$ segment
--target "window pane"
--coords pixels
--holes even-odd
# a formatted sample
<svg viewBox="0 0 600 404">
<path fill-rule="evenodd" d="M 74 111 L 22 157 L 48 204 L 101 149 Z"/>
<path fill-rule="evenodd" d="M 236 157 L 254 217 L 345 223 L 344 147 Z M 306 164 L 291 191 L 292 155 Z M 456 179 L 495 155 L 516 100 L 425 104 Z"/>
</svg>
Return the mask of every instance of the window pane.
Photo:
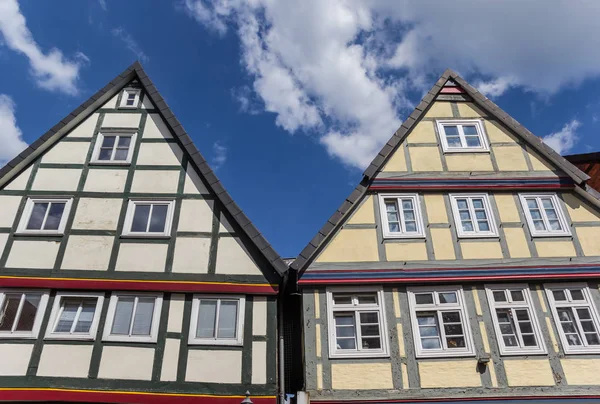
<svg viewBox="0 0 600 404">
<path fill-rule="evenodd" d="M 591 334 L 587 334 L 587 332 L 585 335 L 588 345 L 600 345 L 600 339 L 596 333 Z"/>
<path fill-rule="evenodd" d="M 458 311 L 455 311 L 451 312 L 443 312 L 442 315 L 442 319 L 444 323 L 460 323 L 461 321 L 461 317 L 459 312 Z"/>
<path fill-rule="evenodd" d="M 524 346 L 531 347 L 537 346 L 537 343 L 534 335 L 532 334 L 528 335 L 522 335 Z"/>
<path fill-rule="evenodd" d="M 115 136 L 104 136 L 103 139 L 102 148 L 111 148 L 114 146 L 116 138 Z"/>
<path fill-rule="evenodd" d="M 26 229 L 33 230 L 40 230 L 42 226 L 45 215 L 49 205 L 49 203 L 34 203 L 31 215 Z"/>
<path fill-rule="evenodd" d="M 510 291 L 511 295 L 513 301 L 517 302 L 521 302 L 524 301 L 524 296 L 522 291 L 520 290 L 512 290 L 514 291 Z"/>
<path fill-rule="evenodd" d="M 477 136 L 478 134 L 475 126 L 473 125 L 464 125 L 463 127 L 463 131 L 466 136 Z"/>
<path fill-rule="evenodd" d="M 496 302 L 505 302 L 507 301 L 506 296 L 504 291 L 493 291 L 493 297 Z"/>
<path fill-rule="evenodd" d="M 215 325 L 217 304 L 217 300 L 200 300 L 199 306 L 198 319 L 198 324 L 196 334 L 197 338 L 215 338 Z"/>
<path fill-rule="evenodd" d="M 451 125 L 446 125 L 442 128 L 444 128 L 444 131 L 447 137 L 456 136 L 458 136 L 459 135 L 457 126 Z"/>
<path fill-rule="evenodd" d="M 111 159 L 112 153 L 112 148 L 101 148 L 100 151 L 98 158 L 98 160 L 107 161 L 108 161 Z"/>
<path fill-rule="evenodd" d="M 168 209 L 168 205 L 157 205 L 153 205 L 152 216 L 150 224 L 149 232 L 164 232 L 165 228 L 166 218 Z"/>
<path fill-rule="evenodd" d="M 356 297 L 358 301 L 359 304 L 377 304 L 377 295 L 375 294 L 357 294 Z"/>
<path fill-rule="evenodd" d="M 462 147 L 461 142 L 459 137 L 447 137 L 447 142 L 449 147 Z"/>
<path fill-rule="evenodd" d="M 535 199 L 526 199 L 527 205 L 529 209 L 537 209 L 538 207 L 537 203 Z"/>
<path fill-rule="evenodd" d="M 445 325 L 444 328 L 444 332 L 445 332 L 447 336 L 458 335 L 463 335 L 463 331 L 462 326 L 461 324 L 453 324 L 451 325 Z"/>
<path fill-rule="evenodd" d="M 66 203 L 56 203 L 54 202 L 50 204 L 50 208 L 46 222 L 44 226 L 44 230 L 58 230 L 64 210 Z"/>
<path fill-rule="evenodd" d="M 468 147 L 480 147 L 481 145 L 481 143 L 479 137 L 472 136 L 468 136 L 465 138 Z"/>
<path fill-rule="evenodd" d="M 145 335 L 147 336 L 151 334 L 151 328 L 153 316 L 154 307 L 155 303 L 155 298 L 139 298 L 135 313 L 132 331 L 132 335 Z"/>
<path fill-rule="evenodd" d="M 457 199 L 457 205 L 460 211 L 461 210 L 468 210 L 467 200 L 465 199 Z"/>
<path fill-rule="evenodd" d="M 96 308 L 97 298 L 83 298 L 82 301 L 82 309 L 79 318 L 75 327 L 74 332 L 79 333 L 89 333 L 93 320 Z"/>
<path fill-rule="evenodd" d="M 424 349 L 439 349 L 441 348 L 441 344 L 438 338 L 421 338 L 421 342 L 423 350 Z"/>
<path fill-rule="evenodd" d="M 457 297 L 455 292 L 444 292 L 438 294 L 439 299 L 440 303 L 444 304 L 447 303 L 457 303 Z"/>
<path fill-rule="evenodd" d="M 135 207 L 134 215 L 132 223 L 131 232 L 146 232 L 147 222 L 148 224 L 148 219 L 150 211 L 150 205 L 140 204 L 136 204 Z"/>
<path fill-rule="evenodd" d="M 337 349 L 346 350 L 352 350 L 356 349 L 356 342 L 354 338 L 338 338 L 336 339 Z"/>
<path fill-rule="evenodd" d="M 365 325 L 361 326 L 361 334 L 363 337 L 368 336 L 379 336 L 379 326 L 377 325 Z"/>
<path fill-rule="evenodd" d="M 128 152 L 130 152 L 126 149 L 118 149 L 115 151 L 114 160 L 117 161 L 125 161 L 127 160 Z"/>
<path fill-rule="evenodd" d="M 347 313 L 349 314 L 335 314 L 335 320 L 336 326 L 353 326 L 354 324 L 354 316 L 355 315 Z"/>
<path fill-rule="evenodd" d="M 120 148 L 129 148 L 131 141 L 131 137 L 129 136 L 121 136 L 119 137 L 118 146 Z"/>
<path fill-rule="evenodd" d="M 585 300 L 585 298 L 582 290 L 580 289 L 569 289 L 570 292 L 572 300 L 576 300 L 581 301 Z"/>
<path fill-rule="evenodd" d="M 2 308 L 0 310 L 0 331 L 11 331 L 15 320 L 22 294 L 6 294 L 4 300 Z"/>
<path fill-rule="evenodd" d="M 117 302 L 116 311 L 115 309 L 114 319 L 111 331 L 111 334 L 122 335 L 129 335 L 129 329 L 131 322 L 133 311 L 134 301 L 134 297 L 119 297 Z"/>
<path fill-rule="evenodd" d="M 464 348 L 465 346 L 465 341 L 464 337 L 448 337 L 450 338 L 446 338 L 447 345 L 449 349 Z"/>
<path fill-rule="evenodd" d="M 25 299 L 15 331 L 29 331 L 33 330 L 33 327 L 39 304 L 41 300 L 41 294 L 27 294 Z"/>
<path fill-rule="evenodd" d="M 381 349 L 381 341 L 379 337 L 375 337 L 377 338 L 362 338 L 362 348 L 365 349 Z"/>
<path fill-rule="evenodd" d="M 417 304 L 433 304 L 433 295 L 430 293 L 423 293 L 421 294 L 415 294 L 415 299 Z"/>
<path fill-rule="evenodd" d="M 350 304 L 352 303 L 352 299 L 350 295 L 347 295 L 333 294 L 333 298 L 334 304 Z"/>
<path fill-rule="evenodd" d="M 238 307 L 238 301 L 221 301 L 218 330 L 217 338 L 236 338 L 237 315 Z"/>
<path fill-rule="evenodd" d="M 376 312 L 370 312 L 366 313 L 362 312 L 364 313 L 360 313 L 360 320 L 361 324 L 378 324 L 378 313 Z"/>
<path fill-rule="evenodd" d="M 564 290 L 553 290 L 552 293 L 555 301 L 566 301 L 566 295 Z"/>
<path fill-rule="evenodd" d="M 78 311 L 80 302 L 78 299 L 72 299 L 64 298 L 62 304 L 62 312 L 58 322 L 55 328 L 54 332 L 59 333 L 70 333 L 71 328 L 75 319 L 77 311 Z"/>
<path fill-rule="evenodd" d="M 409 232 L 417 232 L 417 228 L 415 220 L 410 222 L 406 222 L 405 225 L 407 234 Z"/>
<path fill-rule="evenodd" d="M 578 310 L 577 308 L 577 313 L 580 319 L 580 320 L 591 319 L 591 315 L 588 308 L 580 308 Z"/>
</svg>

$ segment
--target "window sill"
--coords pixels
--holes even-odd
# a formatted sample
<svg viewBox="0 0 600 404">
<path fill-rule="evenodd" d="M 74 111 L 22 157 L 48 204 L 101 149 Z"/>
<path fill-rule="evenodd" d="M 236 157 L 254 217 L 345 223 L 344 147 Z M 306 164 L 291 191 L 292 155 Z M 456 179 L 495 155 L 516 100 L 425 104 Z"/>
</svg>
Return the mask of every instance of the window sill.
<svg viewBox="0 0 600 404">
<path fill-rule="evenodd" d="M 406 239 L 410 239 L 425 240 L 427 236 L 423 235 L 383 235 L 383 240 L 391 240 Z"/>
<path fill-rule="evenodd" d="M 70 340 L 87 341 L 94 341 L 95 337 L 91 335 L 59 335 L 55 334 L 53 335 L 49 335 L 44 337 L 44 340 L 53 341 L 57 341 L 62 340 L 66 341 Z"/>
<path fill-rule="evenodd" d="M 545 238 L 555 238 L 560 237 L 573 238 L 572 233 L 568 232 L 570 233 L 565 233 L 557 234 L 559 233 L 553 234 L 531 234 L 531 237 L 536 239 Z"/>
<path fill-rule="evenodd" d="M 144 240 L 149 239 L 153 239 L 166 240 L 171 238 L 171 236 L 169 235 L 157 235 L 151 234 L 153 235 L 135 234 L 124 234 L 120 235 L 120 238 L 125 239 L 142 239 Z"/>
<path fill-rule="evenodd" d="M 504 351 L 500 350 L 500 356 L 521 356 L 542 355 L 547 355 L 547 351 L 545 350 L 533 350 L 511 351 Z"/>
<path fill-rule="evenodd" d="M 490 154 L 490 150 L 488 149 L 459 149 L 455 150 L 447 149 L 442 151 L 444 154 L 461 153 L 485 153 Z"/>
<path fill-rule="evenodd" d="M 465 235 L 457 234 L 458 239 L 477 239 L 481 238 L 490 239 L 494 239 L 494 238 L 498 239 L 501 237 L 497 234 L 472 234 Z"/>
<path fill-rule="evenodd" d="M 191 338 L 188 342 L 188 345 L 193 346 L 214 346 L 235 347 L 243 347 L 243 341 L 205 341 L 191 340 Z"/>
<path fill-rule="evenodd" d="M 39 232 L 29 231 L 25 232 L 23 231 L 19 231 L 21 232 L 16 232 L 15 231 L 14 236 L 21 237 L 50 237 L 48 238 L 55 237 L 63 237 L 65 233 L 61 232 L 52 233 L 48 232 Z"/>
<path fill-rule="evenodd" d="M 346 359 L 359 358 L 363 359 L 372 358 L 389 358 L 391 354 L 387 353 L 364 353 L 337 353 L 329 354 L 329 359 Z"/>
<path fill-rule="evenodd" d="M 445 358 L 468 357 L 474 357 L 477 355 L 473 352 L 469 352 L 449 353 L 446 352 L 442 353 L 418 353 L 415 355 L 417 359 L 428 359 Z"/>
<path fill-rule="evenodd" d="M 132 162 L 126 161 L 90 161 L 89 166 L 130 166 Z"/>
<path fill-rule="evenodd" d="M 153 344 L 157 343 L 157 336 L 151 337 L 121 337 L 109 336 L 102 338 L 102 342 L 112 342 L 133 343 L 137 343 L 144 344 L 142 343 Z"/>
</svg>

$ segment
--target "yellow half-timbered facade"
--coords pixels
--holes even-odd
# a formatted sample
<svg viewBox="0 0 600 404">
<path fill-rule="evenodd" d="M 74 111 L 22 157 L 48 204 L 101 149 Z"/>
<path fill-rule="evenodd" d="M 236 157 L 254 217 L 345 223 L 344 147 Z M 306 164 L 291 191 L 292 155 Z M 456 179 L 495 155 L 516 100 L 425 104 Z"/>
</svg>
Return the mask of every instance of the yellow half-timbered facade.
<svg viewBox="0 0 600 404">
<path fill-rule="evenodd" d="M 314 402 L 442 402 L 458 400 L 535 400 L 553 399 L 565 402 L 600 398 L 600 292 L 597 285 L 600 272 L 600 205 L 599 194 L 585 184 L 589 177 L 560 156 L 453 72 L 447 70 L 367 169 L 361 182 L 290 267 L 298 274 L 302 301 L 303 350 L 305 367 L 303 392 Z"/>
<path fill-rule="evenodd" d="M 207 402 L 240 403 L 248 391 L 253 403 L 275 403 L 277 393 L 277 296 L 286 266 L 227 193 L 141 67 L 137 62 L 116 78 L 0 170 L 0 401 L 61 401 L 138 403 Z"/>
</svg>

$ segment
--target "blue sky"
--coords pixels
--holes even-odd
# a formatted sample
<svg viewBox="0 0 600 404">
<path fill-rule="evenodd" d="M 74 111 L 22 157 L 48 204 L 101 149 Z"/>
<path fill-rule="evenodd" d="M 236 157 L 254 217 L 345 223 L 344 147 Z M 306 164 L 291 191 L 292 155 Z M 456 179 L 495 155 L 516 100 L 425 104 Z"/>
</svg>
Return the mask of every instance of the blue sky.
<svg viewBox="0 0 600 404">
<path fill-rule="evenodd" d="M 369 2 L 236 0 L 118 1 L 0 1 L 0 165 L 18 153 L 138 58 L 159 90 L 236 201 L 282 256 L 293 256 L 300 251 L 360 180 L 362 170 L 447 67 L 454 69 L 532 131 L 565 155 L 600 150 L 600 44 L 600 3 L 557 1 L 548 9 L 544 1 L 530 1 L 525 9 L 510 2 L 495 3 L 465 0 L 451 4 L 423 1 L 374 0 Z"/>
</svg>

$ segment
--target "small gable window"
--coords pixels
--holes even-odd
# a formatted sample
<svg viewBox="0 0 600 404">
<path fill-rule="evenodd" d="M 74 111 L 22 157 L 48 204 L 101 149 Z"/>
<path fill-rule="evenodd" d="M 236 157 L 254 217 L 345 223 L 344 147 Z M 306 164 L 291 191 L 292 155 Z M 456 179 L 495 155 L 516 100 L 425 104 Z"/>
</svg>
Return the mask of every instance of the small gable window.
<svg viewBox="0 0 600 404">
<path fill-rule="evenodd" d="M 27 201 L 17 232 L 24 234 L 62 234 L 64 231 L 72 202 L 72 198 L 64 199 L 46 199 L 30 198 Z"/>
<path fill-rule="evenodd" d="M 139 103 L 140 97 L 140 90 L 138 89 L 129 88 L 124 90 L 122 96 L 120 106 L 122 108 L 137 108 Z"/>
<path fill-rule="evenodd" d="M 220 345 L 240 345 L 243 343 L 244 315 L 244 297 L 240 296 L 223 296 L 219 297 L 209 295 L 195 296 L 192 307 L 192 315 L 190 327 L 189 344 Z"/>
<path fill-rule="evenodd" d="M 168 201 L 130 200 L 126 217 L 123 235 L 128 236 L 169 236 L 171 231 L 171 225 L 174 205 L 174 201 Z"/>
<path fill-rule="evenodd" d="M 556 194 L 521 194 L 520 199 L 528 224 L 532 236 L 563 236 L 571 234 L 565 217 L 560 206 L 558 198 Z"/>
<path fill-rule="evenodd" d="M 111 164 L 126 164 L 130 163 L 133 152 L 133 147 L 135 143 L 136 135 L 135 133 L 99 133 L 92 159 L 92 162 L 96 163 Z"/>
<path fill-rule="evenodd" d="M 444 152 L 489 152 L 489 146 L 484 131 L 482 122 L 479 120 L 438 120 L 437 123 L 438 130 L 441 140 L 442 147 Z"/>
<path fill-rule="evenodd" d="M 493 237 L 498 235 L 487 194 L 455 194 L 450 196 L 458 237 Z"/>
<path fill-rule="evenodd" d="M 424 237 L 423 225 L 418 195 L 414 194 L 379 194 L 379 200 L 383 230 L 383 234 L 385 238 L 405 238 Z"/>
</svg>

